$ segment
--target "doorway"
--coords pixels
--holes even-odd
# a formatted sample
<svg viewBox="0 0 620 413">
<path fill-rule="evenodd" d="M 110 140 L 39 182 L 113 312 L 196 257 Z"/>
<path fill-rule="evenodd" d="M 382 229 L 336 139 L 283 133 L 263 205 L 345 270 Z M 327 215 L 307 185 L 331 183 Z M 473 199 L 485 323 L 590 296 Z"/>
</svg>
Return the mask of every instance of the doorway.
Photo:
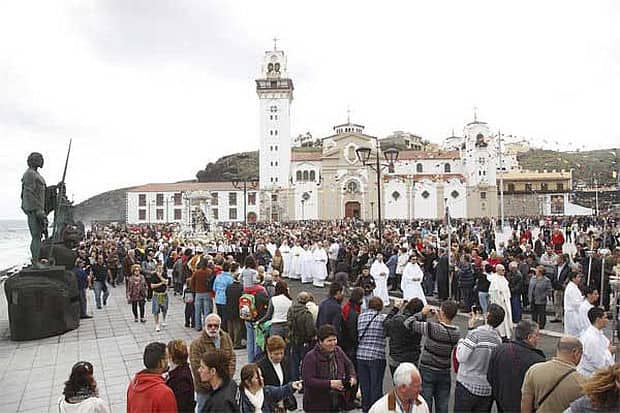
<svg viewBox="0 0 620 413">
<path fill-rule="evenodd" d="M 354 218 L 359 219 L 361 216 L 361 207 L 359 202 L 355 201 L 350 201 L 345 203 L 345 217 L 348 218 Z"/>
</svg>

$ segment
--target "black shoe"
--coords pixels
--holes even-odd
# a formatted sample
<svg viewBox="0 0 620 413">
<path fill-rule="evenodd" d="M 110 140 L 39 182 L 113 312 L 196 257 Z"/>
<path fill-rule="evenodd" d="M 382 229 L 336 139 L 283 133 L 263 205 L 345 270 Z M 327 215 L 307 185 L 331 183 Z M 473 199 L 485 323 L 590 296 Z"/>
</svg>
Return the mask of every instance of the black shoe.
<svg viewBox="0 0 620 413">
<path fill-rule="evenodd" d="M 92 316 L 88 315 L 83 315 L 85 316 L 80 316 L 80 319 L 89 319 L 93 318 Z"/>
<path fill-rule="evenodd" d="M 97 309 L 102 309 L 102 307 L 101 306 L 97 306 Z"/>
<path fill-rule="evenodd" d="M 560 323 L 563 321 L 558 319 L 557 319 L 553 319 L 549 321 L 552 323 Z"/>
<path fill-rule="evenodd" d="M 103 306 L 106 306 L 107 305 L 107 301 L 105 299 L 103 302 Z"/>
<path fill-rule="evenodd" d="M 185 328 L 189 328 L 191 326 L 189 324 L 185 324 L 184 326 Z"/>
<path fill-rule="evenodd" d="M 141 319 L 140 320 L 141 323 L 146 323 L 146 319 L 143 318 Z"/>
</svg>

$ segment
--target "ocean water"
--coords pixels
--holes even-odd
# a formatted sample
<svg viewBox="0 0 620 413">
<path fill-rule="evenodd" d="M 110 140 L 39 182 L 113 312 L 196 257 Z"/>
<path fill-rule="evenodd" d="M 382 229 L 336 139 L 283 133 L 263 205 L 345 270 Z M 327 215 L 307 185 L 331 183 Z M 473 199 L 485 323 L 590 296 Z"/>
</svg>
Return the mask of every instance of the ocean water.
<svg viewBox="0 0 620 413">
<path fill-rule="evenodd" d="M 0 271 L 18 265 L 24 264 L 30 260 L 30 254 L 29 247 L 31 239 L 26 220 L 0 220 Z"/>
</svg>

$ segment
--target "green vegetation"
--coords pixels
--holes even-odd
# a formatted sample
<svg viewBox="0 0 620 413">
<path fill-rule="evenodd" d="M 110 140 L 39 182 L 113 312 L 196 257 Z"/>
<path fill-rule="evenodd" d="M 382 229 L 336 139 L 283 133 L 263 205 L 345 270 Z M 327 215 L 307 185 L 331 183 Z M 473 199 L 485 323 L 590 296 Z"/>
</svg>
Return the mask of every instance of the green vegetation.
<svg viewBox="0 0 620 413">
<path fill-rule="evenodd" d="M 595 176 L 600 186 L 611 186 L 616 184 L 616 175 L 618 168 L 618 156 L 620 153 L 620 149 L 611 149 L 576 152 L 559 152 L 551 150 L 539 149 L 532 149 L 529 151 L 518 155 L 519 164 L 523 169 L 532 170 L 568 170 L 573 169 L 573 179 L 576 185 L 591 185 Z"/>
</svg>

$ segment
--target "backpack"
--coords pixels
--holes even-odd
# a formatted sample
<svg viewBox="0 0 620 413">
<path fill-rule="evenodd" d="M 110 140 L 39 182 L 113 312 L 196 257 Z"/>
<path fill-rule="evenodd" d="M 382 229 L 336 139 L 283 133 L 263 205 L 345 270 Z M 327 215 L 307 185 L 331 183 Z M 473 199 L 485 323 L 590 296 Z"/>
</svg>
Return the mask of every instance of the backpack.
<svg viewBox="0 0 620 413">
<path fill-rule="evenodd" d="M 239 306 L 238 304 L 240 318 L 244 320 L 250 321 L 256 318 L 258 314 L 256 307 L 255 301 L 255 297 L 253 294 L 243 293 L 239 299 Z"/>
</svg>

